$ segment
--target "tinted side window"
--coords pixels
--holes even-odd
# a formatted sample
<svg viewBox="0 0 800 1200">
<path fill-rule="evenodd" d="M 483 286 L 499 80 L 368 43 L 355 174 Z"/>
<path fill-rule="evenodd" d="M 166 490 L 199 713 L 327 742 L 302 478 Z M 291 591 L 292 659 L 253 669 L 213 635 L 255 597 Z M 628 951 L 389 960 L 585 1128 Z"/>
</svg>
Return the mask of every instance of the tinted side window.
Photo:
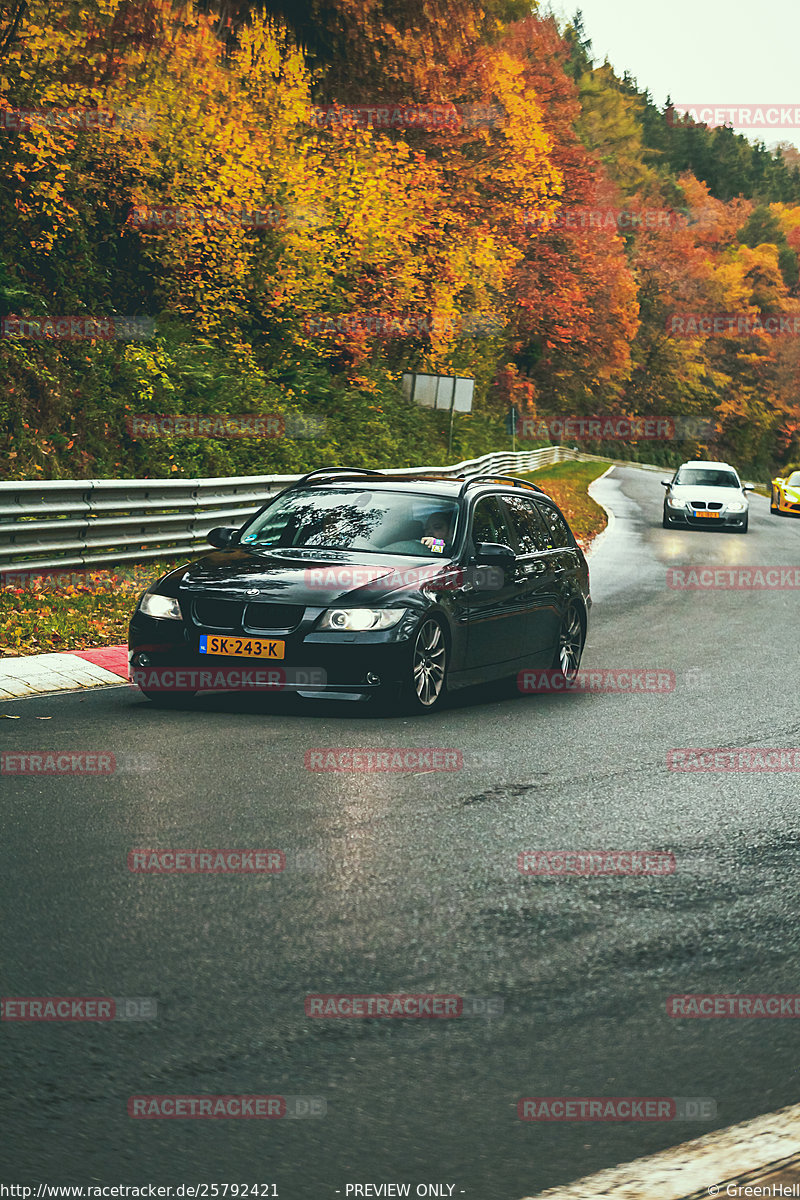
<svg viewBox="0 0 800 1200">
<path fill-rule="evenodd" d="M 537 506 L 542 514 L 548 534 L 548 540 L 551 548 L 573 547 L 575 543 L 573 538 L 564 519 L 556 509 L 545 503 L 537 501 Z"/>
<path fill-rule="evenodd" d="M 475 507 L 472 520 L 472 543 L 483 542 L 508 544 L 508 535 L 503 516 L 497 497 L 493 496 L 480 498 Z"/>
<path fill-rule="evenodd" d="M 524 555 L 548 549 L 548 539 L 544 523 L 533 501 L 525 497 L 505 495 L 504 503 L 509 513 L 513 529 L 516 534 L 519 546 L 519 554 Z"/>
</svg>

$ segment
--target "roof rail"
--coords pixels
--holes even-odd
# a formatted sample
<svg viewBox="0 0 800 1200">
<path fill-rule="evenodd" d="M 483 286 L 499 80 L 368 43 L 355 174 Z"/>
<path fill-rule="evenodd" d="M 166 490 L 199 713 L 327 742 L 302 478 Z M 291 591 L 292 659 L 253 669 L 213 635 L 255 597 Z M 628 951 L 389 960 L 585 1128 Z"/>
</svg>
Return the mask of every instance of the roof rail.
<svg viewBox="0 0 800 1200">
<path fill-rule="evenodd" d="M 304 484 L 309 480 L 317 476 L 341 474 L 368 475 L 380 476 L 383 472 L 362 468 L 338 467 L 331 467 L 329 468 L 319 468 L 307 473 L 293 483 L 286 490 L 294 489 Z"/>
<path fill-rule="evenodd" d="M 486 475 L 479 475 L 475 474 L 468 477 L 464 482 L 459 492 L 459 497 L 464 493 L 469 486 L 480 483 L 500 482 L 505 484 L 509 484 L 534 491 L 539 494 L 546 495 L 543 489 L 536 484 L 530 481 L 521 479 L 515 476 L 494 474 Z"/>
<path fill-rule="evenodd" d="M 346 474 L 381 475 L 381 472 L 362 468 L 336 467 L 329 468 L 319 468 L 312 471 L 295 480 L 270 497 L 260 510 L 249 519 L 248 525 L 275 501 L 289 492 L 303 485 L 308 481 L 316 477 L 341 473 Z"/>
</svg>

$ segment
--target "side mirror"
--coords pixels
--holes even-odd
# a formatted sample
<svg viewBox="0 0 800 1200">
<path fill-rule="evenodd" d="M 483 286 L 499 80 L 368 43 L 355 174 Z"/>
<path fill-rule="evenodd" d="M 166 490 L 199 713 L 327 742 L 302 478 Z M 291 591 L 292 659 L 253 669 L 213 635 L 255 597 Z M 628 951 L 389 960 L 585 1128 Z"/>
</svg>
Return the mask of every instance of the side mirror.
<svg viewBox="0 0 800 1200">
<path fill-rule="evenodd" d="M 236 527 L 223 527 L 212 528 L 207 535 L 207 541 L 216 548 L 221 549 L 225 549 L 237 543 L 239 539 L 239 529 Z"/>
<path fill-rule="evenodd" d="M 477 542 L 476 546 L 475 561 L 479 564 L 491 565 L 503 567 L 513 565 L 515 561 L 514 551 L 506 545 L 495 543 L 487 543 Z"/>
<path fill-rule="evenodd" d="M 666 480 L 662 480 L 661 483 L 663 487 L 669 488 L 671 485 L 671 481 Z"/>
<path fill-rule="evenodd" d="M 757 485 L 750 483 L 746 483 L 742 485 L 744 492 L 752 491 L 750 492 L 755 491 Z"/>
</svg>

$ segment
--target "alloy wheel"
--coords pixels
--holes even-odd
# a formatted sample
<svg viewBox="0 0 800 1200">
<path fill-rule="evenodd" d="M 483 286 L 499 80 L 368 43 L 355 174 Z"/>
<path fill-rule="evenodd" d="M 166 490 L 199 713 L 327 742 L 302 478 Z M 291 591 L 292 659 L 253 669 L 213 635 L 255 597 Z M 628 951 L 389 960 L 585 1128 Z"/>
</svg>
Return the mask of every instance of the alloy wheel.
<svg viewBox="0 0 800 1200">
<path fill-rule="evenodd" d="M 416 700 L 422 708 L 430 708 L 437 702 L 444 688 L 446 661 L 446 649 L 443 631 L 439 623 L 432 619 L 428 619 L 421 625 L 416 637 L 413 656 L 413 683 Z"/>
<path fill-rule="evenodd" d="M 558 666 L 563 676 L 568 682 L 572 682 L 576 677 L 579 669 L 584 641 L 583 626 L 575 604 L 570 604 L 561 627 L 558 650 Z"/>
</svg>

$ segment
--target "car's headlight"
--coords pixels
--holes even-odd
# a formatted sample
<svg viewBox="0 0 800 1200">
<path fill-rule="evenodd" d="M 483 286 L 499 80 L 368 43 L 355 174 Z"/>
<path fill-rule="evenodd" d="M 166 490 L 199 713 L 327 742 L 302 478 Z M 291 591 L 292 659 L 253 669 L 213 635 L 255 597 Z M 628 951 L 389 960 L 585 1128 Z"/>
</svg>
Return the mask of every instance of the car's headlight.
<svg viewBox="0 0 800 1200">
<path fill-rule="evenodd" d="M 746 502 L 740 501 L 735 501 L 737 502 L 732 502 L 727 505 L 727 510 L 730 512 L 740 512 L 744 511 L 747 507 Z"/>
<path fill-rule="evenodd" d="M 380 609 L 368 609 L 364 608 L 344 609 L 333 608 L 326 611 L 323 615 L 318 628 L 322 630 L 349 631 L 383 630 L 395 626 L 405 614 L 406 610 L 402 608 Z"/>
<path fill-rule="evenodd" d="M 150 592 L 146 592 L 141 599 L 139 607 L 142 613 L 151 617 L 182 620 L 182 616 L 177 599 Z"/>
<path fill-rule="evenodd" d="M 675 508 L 685 508 L 688 501 L 675 497 L 668 497 L 667 500 L 668 505 Z"/>
</svg>

